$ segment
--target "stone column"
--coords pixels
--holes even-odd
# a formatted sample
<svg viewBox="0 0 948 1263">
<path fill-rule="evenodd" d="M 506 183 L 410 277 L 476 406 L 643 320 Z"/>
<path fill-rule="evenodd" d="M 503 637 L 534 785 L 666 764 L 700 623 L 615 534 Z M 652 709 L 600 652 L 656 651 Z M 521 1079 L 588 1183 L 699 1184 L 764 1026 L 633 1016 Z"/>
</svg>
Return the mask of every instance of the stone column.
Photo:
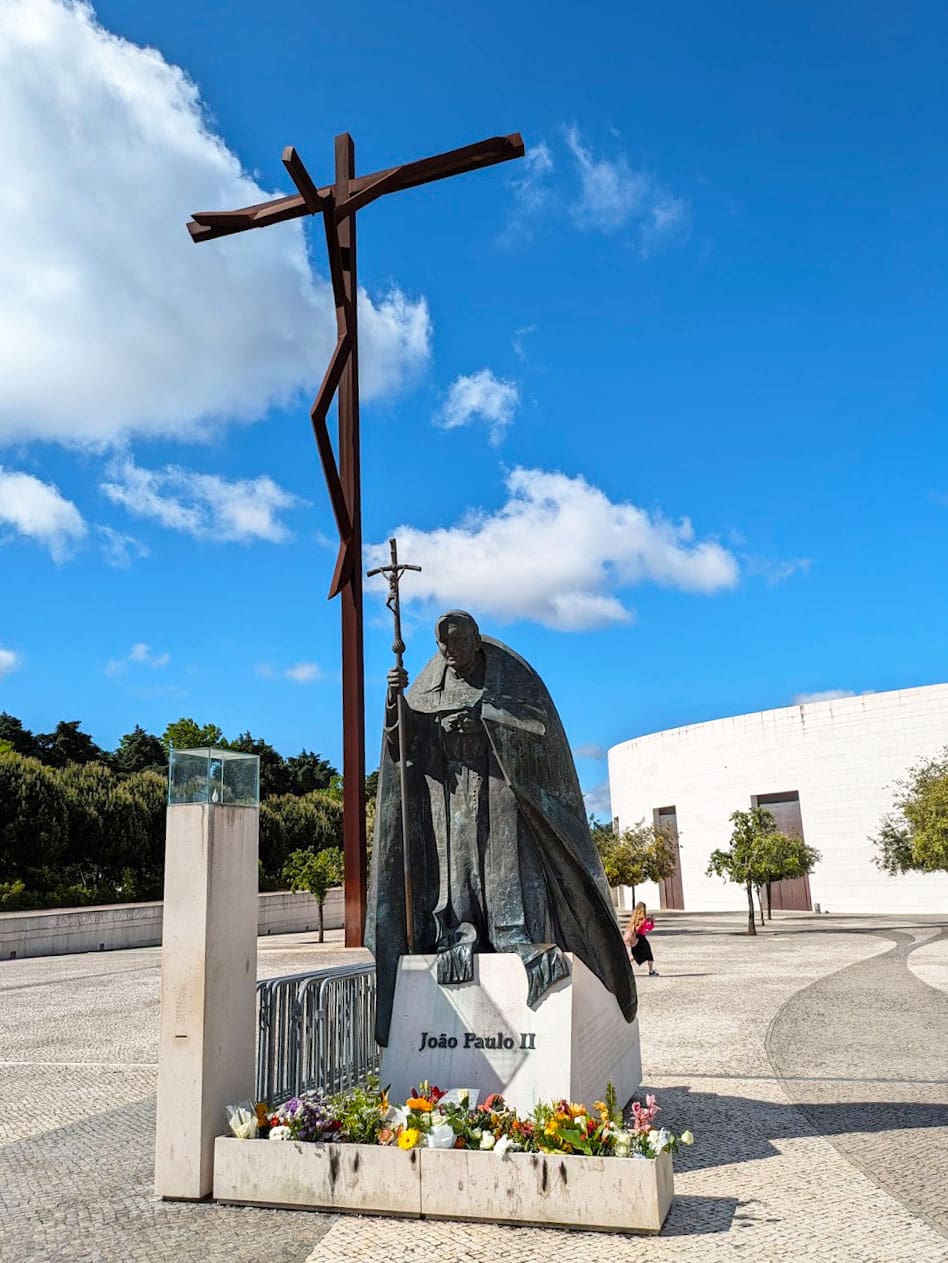
<svg viewBox="0 0 948 1263">
<path fill-rule="evenodd" d="M 225 1106 L 252 1097 L 255 1078 L 258 809 L 189 802 L 168 807 L 165 873 L 155 1177 L 155 1192 L 163 1198 L 200 1199 L 212 1191 L 214 1138 L 226 1130 Z"/>
</svg>

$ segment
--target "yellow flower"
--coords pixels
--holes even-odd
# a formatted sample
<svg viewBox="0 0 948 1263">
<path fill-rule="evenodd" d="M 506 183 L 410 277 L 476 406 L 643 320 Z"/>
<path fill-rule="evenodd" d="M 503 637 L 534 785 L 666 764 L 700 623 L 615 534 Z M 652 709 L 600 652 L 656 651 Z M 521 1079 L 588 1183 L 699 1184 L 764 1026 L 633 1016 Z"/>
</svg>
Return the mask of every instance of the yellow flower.
<svg viewBox="0 0 948 1263">
<path fill-rule="evenodd" d="M 561 1122 L 569 1121 L 570 1115 L 566 1112 L 558 1109 L 554 1114 L 554 1121 Z"/>
<path fill-rule="evenodd" d="M 414 1148 L 420 1139 L 421 1133 L 419 1129 L 409 1128 L 404 1128 L 398 1137 L 397 1143 L 399 1148 L 405 1150 L 409 1150 Z"/>
<path fill-rule="evenodd" d="M 544 1130 L 544 1134 L 551 1137 L 556 1135 L 557 1130 L 556 1119 L 550 1119 L 545 1125 Z"/>
<path fill-rule="evenodd" d="M 602 1122 L 609 1122 L 609 1115 L 607 1105 L 602 1101 L 594 1101 L 594 1107 L 598 1112 Z"/>
</svg>

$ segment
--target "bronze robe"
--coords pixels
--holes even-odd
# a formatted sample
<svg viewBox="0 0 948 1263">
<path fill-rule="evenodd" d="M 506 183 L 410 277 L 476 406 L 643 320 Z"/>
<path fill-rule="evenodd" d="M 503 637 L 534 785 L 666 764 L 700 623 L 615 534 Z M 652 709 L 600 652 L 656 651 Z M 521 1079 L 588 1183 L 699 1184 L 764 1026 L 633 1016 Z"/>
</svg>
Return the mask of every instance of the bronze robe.
<svg viewBox="0 0 948 1263">
<path fill-rule="evenodd" d="M 553 943 L 579 957 L 614 995 L 627 1021 L 634 1020 L 637 1003 L 634 978 L 612 907 L 600 859 L 591 838 L 580 787 L 562 724 L 543 681 L 521 657 L 495 639 L 481 637 L 482 677 L 473 684 L 454 678 L 440 653 L 431 658 L 406 695 L 408 810 L 415 952 L 435 953 L 453 933 L 473 925 L 477 951 L 510 951 L 525 943 Z M 386 728 L 381 757 L 376 824 L 369 889 L 366 941 L 377 965 L 377 1041 L 387 1045 L 397 961 L 407 950 L 396 729 Z M 476 719 L 470 732 L 451 731 L 451 717 L 462 711 Z"/>
</svg>

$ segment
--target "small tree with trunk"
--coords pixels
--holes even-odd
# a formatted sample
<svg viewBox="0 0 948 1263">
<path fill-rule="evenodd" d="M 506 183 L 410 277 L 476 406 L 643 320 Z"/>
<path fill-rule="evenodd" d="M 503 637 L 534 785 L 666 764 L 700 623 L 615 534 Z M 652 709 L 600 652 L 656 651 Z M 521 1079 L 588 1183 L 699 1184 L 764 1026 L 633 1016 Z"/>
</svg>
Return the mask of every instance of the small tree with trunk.
<svg viewBox="0 0 948 1263">
<path fill-rule="evenodd" d="M 659 882 L 673 875 L 677 865 L 677 857 L 673 841 L 664 831 L 646 823 L 644 819 L 618 833 L 607 826 L 595 824 L 591 831 L 600 854 L 608 884 L 612 887 L 620 885 L 630 886 L 635 896 L 635 887 L 646 881 Z"/>
<path fill-rule="evenodd" d="M 733 826 L 729 850 L 717 849 L 711 854 L 706 872 L 745 887 L 748 901 L 748 934 L 756 935 L 754 904 L 754 891 L 758 891 L 769 882 L 777 879 L 775 869 L 785 844 L 799 840 L 777 832 L 772 814 L 764 808 L 753 807 L 748 811 L 736 811 L 729 816 Z"/>
<path fill-rule="evenodd" d="M 774 882 L 805 877 L 811 872 L 821 857 L 820 852 L 809 846 L 799 836 L 772 831 L 761 836 L 759 844 L 759 868 L 767 874 L 763 884 L 766 889 L 767 905 L 767 919 L 772 920 L 771 901 L 771 889 Z M 764 922 L 762 888 L 758 885 L 757 894 L 762 926 Z"/>
<path fill-rule="evenodd" d="M 343 881 L 343 851 L 337 847 L 328 847 L 318 852 L 311 849 L 296 850 L 289 856 L 283 869 L 283 876 L 292 891 L 309 891 L 318 902 L 318 942 L 324 942 L 324 904 L 330 889 Z"/>
</svg>

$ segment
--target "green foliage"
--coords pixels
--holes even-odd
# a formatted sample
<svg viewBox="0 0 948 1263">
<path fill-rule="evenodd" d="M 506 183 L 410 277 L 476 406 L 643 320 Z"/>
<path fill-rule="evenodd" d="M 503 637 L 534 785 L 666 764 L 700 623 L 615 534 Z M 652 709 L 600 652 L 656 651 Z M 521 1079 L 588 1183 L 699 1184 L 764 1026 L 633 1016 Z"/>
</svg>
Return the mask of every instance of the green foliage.
<svg viewBox="0 0 948 1263">
<path fill-rule="evenodd" d="M 342 849 L 331 846 L 317 852 L 310 850 L 295 850 L 288 858 L 281 874 L 291 890 L 308 890 L 317 901 L 319 917 L 319 942 L 323 941 L 324 933 L 323 914 L 325 901 L 330 889 L 344 881 L 344 861 Z"/>
<path fill-rule="evenodd" d="M 129 774 L 152 770 L 157 771 L 167 767 L 167 758 L 163 744 L 159 738 L 145 731 L 140 725 L 136 725 L 132 732 L 124 734 L 112 756 L 112 763 L 115 769 L 124 774 Z"/>
<path fill-rule="evenodd" d="M 283 869 L 283 876 L 291 890 L 305 890 L 313 894 L 319 904 L 323 904 L 331 888 L 341 883 L 343 879 L 343 853 L 339 847 L 330 847 L 317 852 L 310 850 L 296 850 L 289 857 Z"/>
<path fill-rule="evenodd" d="M 327 760 L 307 749 L 286 760 L 268 743 L 245 731 L 229 742 L 216 724 L 200 725 L 188 716 L 168 725 L 160 739 L 138 725 L 122 736 L 113 755 L 101 750 L 76 721 L 61 721 L 51 733 L 35 735 L 16 717 L 0 712 L 0 869 L 4 883 L 0 890 L 3 906 L 42 907 L 161 898 L 163 880 L 165 814 L 167 798 L 167 750 L 215 745 L 260 757 L 262 805 L 260 819 L 261 890 L 281 887 L 283 866 L 293 850 L 318 850 L 342 844 L 341 777 Z"/>
<path fill-rule="evenodd" d="M 607 826 L 593 824 L 591 831 L 601 857 L 609 886 L 625 885 L 634 887 L 646 881 L 659 882 L 673 875 L 676 869 L 677 859 L 673 841 L 665 832 L 642 820 L 618 834 Z"/>
<path fill-rule="evenodd" d="M 341 1139 L 354 1143 L 377 1145 L 382 1125 L 381 1095 L 377 1075 L 369 1075 L 364 1083 L 348 1089 L 330 1098 L 330 1108 L 333 1116 L 341 1122 Z"/>
<path fill-rule="evenodd" d="M 15 911 L 29 906 L 29 898 L 25 892 L 25 883 L 18 879 L 12 882 L 0 882 L 0 911 Z"/>
<path fill-rule="evenodd" d="M 17 753 L 26 757 L 38 757 L 40 752 L 34 734 L 23 726 L 22 721 L 6 712 L 0 712 L 0 740 L 9 742 L 13 752 Z"/>
<path fill-rule="evenodd" d="M 0 755 L 0 870 L 8 881 L 22 879 L 28 888 L 36 888 L 43 869 L 54 867 L 61 861 L 67 845 L 69 818 L 65 797 L 54 773 L 35 759 L 12 753 Z"/>
<path fill-rule="evenodd" d="M 883 818 L 877 835 L 873 840 L 878 851 L 875 862 L 881 869 L 893 875 L 911 871 L 948 871 L 948 747 L 937 756 L 916 764 L 896 786 L 895 811 Z"/>
<path fill-rule="evenodd" d="M 334 777 L 338 776 L 337 770 L 326 760 L 317 753 L 303 749 L 300 754 L 285 760 L 289 781 L 286 791 L 301 795 L 315 791 L 328 789 Z"/>
<path fill-rule="evenodd" d="M 168 724 L 160 740 L 166 755 L 172 746 L 176 749 L 187 749 L 211 746 L 220 746 L 223 734 L 219 726 L 214 724 L 198 725 L 192 718 L 182 717 L 178 721 Z"/>
<path fill-rule="evenodd" d="M 764 808 L 754 807 L 747 811 L 736 811 L 729 817 L 733 825 L 729 850 L 717 849 L 711 854 L 706 872 L 745 886 L 748 898 L 749 914 L 748 933 L 755 934 L 753 892 L 774 881 L 802 876 L 810 872 L 820 858 L 820 853 L 807 845 L 800 838 L 777 832 L 772 814 Z"/>
<path fill-rule="evenodd" d="M 92 762 L 108 763 L 108 757 L 102 749 L 96 745 L 90 736 L 80 730 L 80 721 L 60 721 L 52 733 L 36 735 L 36 744 L 39 758 L 45 765 L 62 769 L 71 763 L 84 764 Z"/>
</svg>

